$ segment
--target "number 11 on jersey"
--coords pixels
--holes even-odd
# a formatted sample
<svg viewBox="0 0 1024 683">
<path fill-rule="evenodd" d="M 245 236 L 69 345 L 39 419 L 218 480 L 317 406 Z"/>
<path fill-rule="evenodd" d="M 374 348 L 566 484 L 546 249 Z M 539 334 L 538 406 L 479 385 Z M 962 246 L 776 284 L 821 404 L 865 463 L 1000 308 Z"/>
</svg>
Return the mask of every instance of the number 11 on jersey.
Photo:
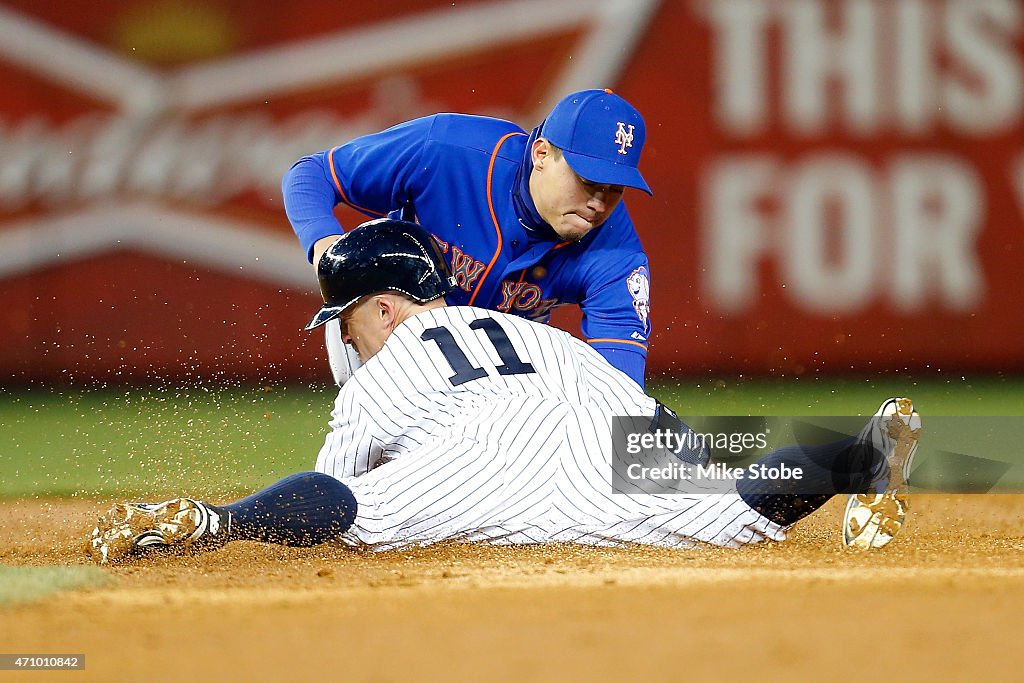
<svg viewBox="0 0 1024 683">
<path fill-rule="evenodd" d="M 435 342 L 448 363 L 456 373 L 447 379 L 454 386 L 485 377 L 489 374 L 485 368 L 473 366 L 466 354 L 458 344 L 450 330 L 444 326 L 425 329 L 421 335 L 422 340 Z M 535 370 L 531 364 L 520 359 L 507 334 L 497 321 L 491 318 L 482 318 L 473 321 L 468 327 L 475 330 L 483 330 L 503 364 L 494 367 L 499 375 L 534 374 Z"/>
</svg>

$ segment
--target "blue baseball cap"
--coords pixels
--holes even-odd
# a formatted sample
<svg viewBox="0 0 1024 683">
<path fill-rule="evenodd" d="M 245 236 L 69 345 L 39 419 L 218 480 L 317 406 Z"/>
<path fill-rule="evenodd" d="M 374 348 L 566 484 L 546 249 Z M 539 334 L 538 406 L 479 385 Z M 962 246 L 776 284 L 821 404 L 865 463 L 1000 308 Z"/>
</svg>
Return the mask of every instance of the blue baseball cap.
<svg viewBox="0 0 1024 683">
<path fill-rule="evenodd" d="M 541 126 L 540 136 L 562 150 L 568 164 L 577 175 L 593 183 L 624 186 L 641 189 L 649 195 L 653 194 L 637 167 L 646 136 L 645 125 L 640 113 L 624 99 L 610 90 L 593 89 L 572 93 L 557 103 Z"/>
</svg>

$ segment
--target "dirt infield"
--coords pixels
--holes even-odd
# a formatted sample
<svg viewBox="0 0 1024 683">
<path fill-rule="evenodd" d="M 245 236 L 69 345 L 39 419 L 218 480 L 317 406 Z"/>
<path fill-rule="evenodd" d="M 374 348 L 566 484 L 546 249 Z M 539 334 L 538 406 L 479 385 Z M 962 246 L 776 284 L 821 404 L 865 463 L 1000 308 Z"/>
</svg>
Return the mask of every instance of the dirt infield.
<svg viewBox="0 0 1024 683">
<path fill-rule="evenodd" d="M 115 580 L 111 586 L 64 593 L 41 602 L 0 608 L 0 652 L 86 653 L 85 672 L 0 672 L 0 680 L 147 681 L 250 681 L 731 680 L 737 678 L 808 680 L 811 676 L 850 680 L 883 675 L 886 680 L 1006 680 L 1018 676 L 1017 652 L 1024 619 L 1024 496 L 914 496 L 911 526 L 888 548 L 873 554 L 842 549 L 838 526 L 842 506 L 837 500 L 795 528 L 786 543 L 732 550 L 709 548 L 675 551 L 646 548 L 599 550 L 565 546 L 518 548 L 449 546 L 375 555 L 330 547 L 295 549 L 240 542 L 201 557 L 158 557 L 107 570 Z M 19 566 L 85 564 L 80 543 L 107 501 L 0 501 L 0 564 Z"/>
</svg>

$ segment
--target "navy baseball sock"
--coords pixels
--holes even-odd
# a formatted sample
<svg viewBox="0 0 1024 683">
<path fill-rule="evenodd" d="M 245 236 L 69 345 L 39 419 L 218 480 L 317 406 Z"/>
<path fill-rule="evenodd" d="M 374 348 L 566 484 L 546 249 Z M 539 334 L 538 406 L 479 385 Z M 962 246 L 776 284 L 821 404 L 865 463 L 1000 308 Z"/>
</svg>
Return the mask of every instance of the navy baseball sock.
<svg viewBox="0 0 1024 683">
<path fill-rule="evenodd" d="M 347 486 L 333 477 L 318 472 L 305 472 L 289 476 L 237 502 L 220 507 L 231 515 L 230 540 L 251 540 L 297 546 L 312 546 L 333 539 L 350 527 L 355 520 L 357 505 L 354 495 Z"/>
<path fill-rule="evenodd" d="M 737 491 L 748 505 L 772 521 L 785 526 L 791 525 L 821 507 L 834 495 L 841 493 L 856 493 L 864 491 L 885 461 L 884 457 L 867 442 L 852 437 L 845 440 L 817 446 L 791 446 L 778 449 L 758 460 L 755 464 L 773 468 L 801 468 L 803 476 L 799 479 L 765 478 L 752 479 L 746 478 L 737 481 Z"/>
</svg>

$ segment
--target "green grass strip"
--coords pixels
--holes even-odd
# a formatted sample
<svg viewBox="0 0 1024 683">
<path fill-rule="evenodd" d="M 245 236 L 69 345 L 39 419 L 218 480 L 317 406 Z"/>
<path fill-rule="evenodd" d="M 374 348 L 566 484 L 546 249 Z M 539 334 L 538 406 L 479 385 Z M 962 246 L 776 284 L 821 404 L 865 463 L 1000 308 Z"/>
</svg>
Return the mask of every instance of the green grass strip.
<svg viewBox="0 0 1024 683">
<path fill-rule="evenodd" d="M 0 390 L 0 497 L 41 496 L 140 497 L 144 500 L 189 495 L 219 502 L 249 493 L 294 472 L 313 469 L 324 438 L 337 390 L 327 385 L 242 386 L 146 387 L 93 390 L 69 389 Z M 911 396 L 924 418 L 942 415 L 1024 415 L 1024 378 L 993 376 L 934 376 L 924 378 L 890 374 L 868 378 L 801 378 L 754 380 L 726 376 L 705 378 L 650 378 L 647 391 L 683 415 L 843 416 L 871 415 L 888 396 Z"/>
<path fill-rule="evenodd" d="M 13 567 L 0 565 L 0 607 L 38 600 L 63 591 L 86 587 L 98 587 L 109 583 L 113 580 L 107 573 L 96 567 L 82 566 Z"/>
<path fill-rule="evenodd" d="M 218 499 L 254 490 L 296 471 L 311 470 L 324 440 L 336 390 L 291 387 L 175 388 L 146 387 L 87 391 L 65 389 L 0 392 L 0 497 L 44 495 L 102 497 L 186 494 Z"/>
</svg>

